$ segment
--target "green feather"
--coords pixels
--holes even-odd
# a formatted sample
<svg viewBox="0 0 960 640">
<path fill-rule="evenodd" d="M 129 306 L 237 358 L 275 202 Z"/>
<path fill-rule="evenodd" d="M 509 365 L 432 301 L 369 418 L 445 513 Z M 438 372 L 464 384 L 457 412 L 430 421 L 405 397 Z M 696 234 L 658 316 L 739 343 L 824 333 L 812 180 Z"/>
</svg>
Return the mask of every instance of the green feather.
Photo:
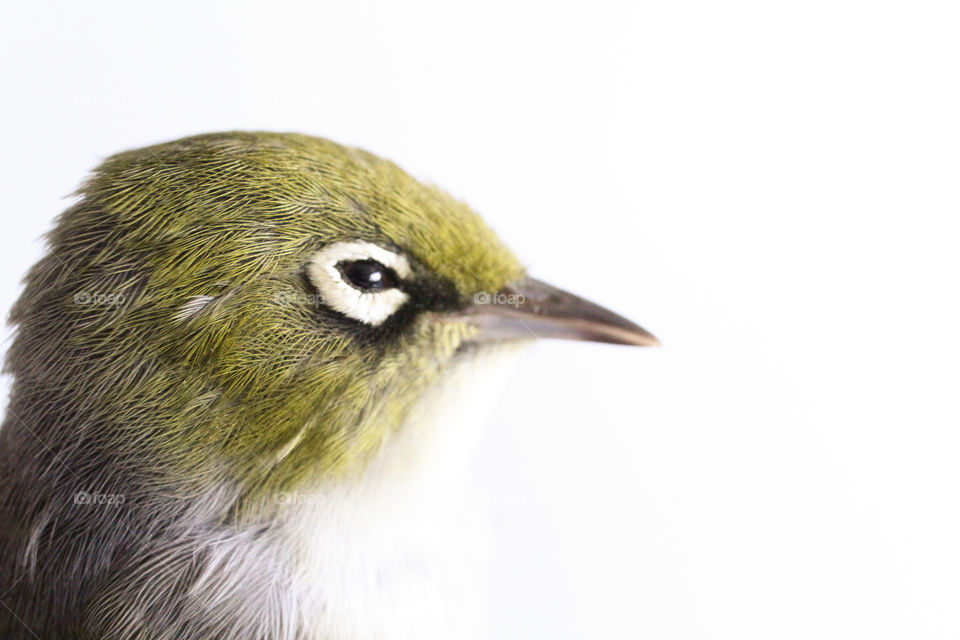
<svg viewBox="0 0 960 640">
<path fill-rule="evenodd" d="M 461 305 L 479 291 L 495 291 L 524 273 L 521 265 L 474 212 L 438 189 L 421 184 L 392 163 L 360 150 L 299 134 L 225 133 L 199 136 L 119 154 L 106 160 L 80 190 L 80 201 L 62 214 L 50 236 L 50 252 L 28 275 L 25 290 L 11 317 L 20 326 L 7 363 L 16 377 L 10 412 L 27 418 L 43 438 L 62 438 L 64 424 L 83 431 L 75 435 L 157 475 L 158 485 L 174 481 L 188 492 L 228 478 L 250 499 L 293 489 L 316 476 L 354 473 L 401 421 L 415 400 L 440 376 L 472 329 L 463 324 L 434 322 L 430 311 L 419 314 L 399 330 L 374 339 L 318 320 L 316 299 L 302 272 L 307 259 L 320 248 L 334 241 L 363 240 L 398 249 L 410 258 L 416 278 L 445 289 Z M 199 295 L 206 304 L 188 307 Z"/>
</svg>

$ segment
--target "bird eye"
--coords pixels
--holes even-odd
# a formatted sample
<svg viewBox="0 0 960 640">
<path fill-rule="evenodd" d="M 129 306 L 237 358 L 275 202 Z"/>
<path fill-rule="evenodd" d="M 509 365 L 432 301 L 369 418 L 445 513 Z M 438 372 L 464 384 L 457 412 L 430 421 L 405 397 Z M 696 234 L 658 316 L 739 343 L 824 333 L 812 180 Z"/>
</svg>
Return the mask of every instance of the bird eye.
<svg viewBox="0 0 960 640">
<path fill-rule="evenodd" d="M 394 270 L 373 259 L 340 262 L 337 267 L 347 282 L 354 287 L 365 292 L 381 291 L 394 288 L 399 285 L 399 278 Z"/>
<path fill-rule="evenodd" d="M 354 241 L 333 243 L 318 251 L 308 263 L 306 271 L 308 277 L 326 306 L 346 316 L 372 326 L 381 324 L 401 307 L 408 299 L 408 294 L 400 289 L 401 280 L 411 276 L 410 264 L 404 256 L 372 243 Z"/>
</svg>

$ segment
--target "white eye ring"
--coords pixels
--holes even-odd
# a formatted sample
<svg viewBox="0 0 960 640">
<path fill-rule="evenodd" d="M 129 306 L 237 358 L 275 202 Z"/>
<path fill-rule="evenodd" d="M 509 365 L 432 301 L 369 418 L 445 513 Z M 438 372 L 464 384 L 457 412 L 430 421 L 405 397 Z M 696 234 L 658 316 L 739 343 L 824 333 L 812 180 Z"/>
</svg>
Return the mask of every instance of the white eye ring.
<svg viewBox="0 0 960 640">
<path fill-rule="evenodd" d="M 409 299 L 406 293 L 396 288 L 367 292 L 361 291 L 346 281 L 337 265 L 346 261 L 374 260 L 392 269 L 402 279 L 411 276 L 411 271 L 408 260 L 403 256 L 366 241 L 337 242 L 327 246 L 315 254 L 307 265 L 307 276 L 325 304 L 349 317 L 372 326 L 380 325 Z"/>
</svg>

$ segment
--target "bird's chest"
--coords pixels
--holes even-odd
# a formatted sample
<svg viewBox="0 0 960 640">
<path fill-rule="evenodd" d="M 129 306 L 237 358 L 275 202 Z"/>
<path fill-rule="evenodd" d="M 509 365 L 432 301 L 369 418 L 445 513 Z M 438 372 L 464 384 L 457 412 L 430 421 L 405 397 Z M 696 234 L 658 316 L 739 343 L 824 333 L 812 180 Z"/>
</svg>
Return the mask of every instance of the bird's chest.
<svg viewBox="0 0 960 640">
<path fill-rule="evenodd" d="M 471 384 L 463 385 L 456 374 L 445 385 L 423 399 L 402 428 L 363 477 L 347 483 L 322 485 L 290 498 L 302 512 L 293 521 L 291 533 L 297 553 L 292 581 L 308 638 L 419 640 L 483 637 L 485 614 L 483 602 L 486 534 L 480 502 L 470 488 L 469 455 L 493 388 L 476 383 L 483 378 L 495 386 L 505 380 L 497 358 L 481 367 L 482 377 L 475 362 L 467 370 Z"/>
<path fill-rule="evenodd" d="M 422 640 L 478 637 L 476 625 L 484 616 L 479 610 L 479 586 L 482 556 L 481 524 L 465 506 L 428 500 L 420 506 L 407 502 L 375 513 L 346 503 L 318 509 L 311 527 L 304 521 L 297 546 L 299 551 L 293 573 L 293 586 L 299 605 L 305 637 L 321 640 L 336 638 L 353 640 L 382 639 Z"/>
</svg>

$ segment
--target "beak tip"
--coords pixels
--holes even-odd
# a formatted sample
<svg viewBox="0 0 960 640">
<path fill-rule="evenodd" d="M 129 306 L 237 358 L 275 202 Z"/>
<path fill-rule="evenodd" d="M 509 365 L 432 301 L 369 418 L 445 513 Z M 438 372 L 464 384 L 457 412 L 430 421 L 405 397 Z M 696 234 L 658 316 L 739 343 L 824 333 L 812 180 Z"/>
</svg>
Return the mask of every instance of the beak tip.
<svg viewBox="0 0 960 640">
<path fill-rule="evenodd" d="M 637 347 L 638 346 L 657 348 L 662 347 L 662 343 L 659 339 L 652 335 L 650 335 L 644 343 L 638 343 Z"/>
<path fill-rule="evenodd" d="M 630 331 L 621 333 L 618 340 L 615 341 L 616 344 L 639 347 L 661 347 L 662 343 L 657 337 L 638 326 L 634 326 Z"/>
</svg>

